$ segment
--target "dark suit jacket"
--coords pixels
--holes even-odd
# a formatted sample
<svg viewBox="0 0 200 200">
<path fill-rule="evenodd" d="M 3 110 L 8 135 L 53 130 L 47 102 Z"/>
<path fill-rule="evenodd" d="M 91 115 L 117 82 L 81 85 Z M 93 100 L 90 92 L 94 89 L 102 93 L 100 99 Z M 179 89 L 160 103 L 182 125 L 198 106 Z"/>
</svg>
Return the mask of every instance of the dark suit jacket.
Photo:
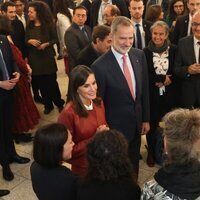
<svg viewBox="0 0 200 200">
<path fill-rule="evenodd" d="M 151 39 L 151 35 L 150 28 L 152 24 L 152 23 L 148 21 L 143 19 L 142 22 L 143 27 L 145 34 L 145 45 L 147 46 L 149 42 Z M 135 41 L 133 45 L 135 48 Z"/>
<path fill-rule="evenodd" d="M 132 65 L 136 80 L 136 101 L 132 98 L 127 82 L 114 55 L 111 50 L 103 55 L 93 63 L 92 68 L 94 70 L 96 79 L 100 94 L 104 102 L 106 114 L 106 119 L 110 128 L 114 128 L 122 132 L 126 137 L 129 141 L 134 138 L 135 127 L 137 127 L 137 135 L 141 130 L 142 122 L 149 122 L 149 95 L 148 76 L 146 60 L 145 56 L 143 51 L 133 48 L 129 51 L 129 55 Z"/>
<path fill-rule="evenodd" d="M 70 70 L 75 66 L 76 66 L 78 56 L 81 50 L 88 45 L 91 41 L 91 31 L 90 27 L 86 26 L 85 26 L 87 34 L 89 38 L 89 41 L 85 39 L 84 33 L 82 32 L 77 24 L 73 23 L 72 23 L 70 27 L 67 29 L 64 37 L 65 43 L 67 47 L 67 49 L 69 60 Z"/>
<path fill-rule="evenodd" d="M 168 56 L 169 63 L 169 67 L 167 73 L 167 75 L 172 75 L 171 77 L 172 83 L 168 86 L 165 87 L 165 94 L 160 99 L 159 89 L 155 84 L 156 82 L 160 82 L 164 83 L 166 78 L 166 75 L 158 75 L 156 74 L 153 62 L 153 52 L 152 52 L 147 48 L 144 49 L 144 50 L 146 57 L 148 66 L 149 80 L 150 101 L 150 112 L 151 120 L 155 121 L 156 120 L 160 120 L 166 112 L 168 112 L 174 107 L 177 105 L 177 81 L 175 77 L 174 76 L 174 66 L 176 50 L 176 46 L 174 45 L 170 45 L 169 52 L 169 58 Z M 163 109 L 163 105 L 164 103 L 165 107 Z"/>
<path fill-rule="evenodd" d="M 173 31 L 171 39 L 172 43 L 177 45 L 180 38 L 182 38 L 186 36 L 187 36 L 188 27 L 189 21 L 189 15 L 186 15 L 178 17 L 178 19 L 177 19 L 175 27 Z"/>
<path fill-rule="evenodd" d="M 102 0 L 95 0 L 92 2 L 91 9 L 91 20 L 90 18 L 91 23 L 91 27 L 93 27 L 98 24 L 98 19 L 99 11 L 101 4 Z M 124 0 L 112 0 L 112 4 L 117 6 L 118 7 L 120 11 L 122 16 L 124 16 L 129 17 L 129 13 L 128 9 Z"/>
<path fill-rule="evenodd" d="M 4 58 L 5 63 L 10 77 L 12 77 L 12 75 L 14 68 L 13 69 L 14 65 L 14 62 L 12 54 L 12 50 L 11 49 L 8 41 L 6 36 L 0 35 L 0 48 L 2 52 L 2 54 Z M 2 94 L 3 95 L 5 93 L 10 92 L 1 88 L 0 89 L 0 99 Z M 0 69 L 0 81 L 2 81 L 3 80 L 1 68 Z"/>
<path fill-rule="evenodd" d="M 188 36 L 186 37 L 181 39 L 178 44 L 178 51 L 175 62 L 175 67 L 174 71 L 177 76 L 181 78 L 181 102 L 183 107 L 189 107 L 193 106 L 198 100 L 198 104 L 200 107 L 200 74 L 193 75 L 189 75 L 188 72 L 188 67 L 192 64 L 196 63 L 194 48 L 194 41 L 193 36 Z"/>
<path fill-rule="evenodd" d="M 88 45 L 88 46 L 81 50 L 81 51 L 78 57 L 77 61 L 77 65 L 79 64 L 89 66 L 87 67 L 91 67 L 91 64 L 98 58 L 100 54 L 98 55 L 97 51 L 93 48 L 92 43 Z"/>
<path fill-rule="evenodd" d="M 24 58 L 27 57 L 27 48 L 25 44 L 25 32 L 24 27 L 22 22 L 16 18 L 15 20 L 11 21 L 12 29 L 13 29 L 13 33 L 11 35 L 12 38 L 14 43 L 19 49 L 21 51 Z"/>
</svg>

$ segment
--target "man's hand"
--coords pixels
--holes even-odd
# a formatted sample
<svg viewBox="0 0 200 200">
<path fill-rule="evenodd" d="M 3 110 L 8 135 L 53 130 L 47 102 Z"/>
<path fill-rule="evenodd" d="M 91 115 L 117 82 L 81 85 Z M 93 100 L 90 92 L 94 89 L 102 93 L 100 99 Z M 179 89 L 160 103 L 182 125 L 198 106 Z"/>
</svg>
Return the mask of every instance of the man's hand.
<svg viewBox="0 0 200 200">
<path fill-rule="evenodd" d="M 15 87 L 16 83 L 12 82 L 9 80 L 3 80 L 5 81 L 0 81 L 0 88 L 7 90 L 11 90 Z"/>
<path fill-rule="evenodd" d="M 199 74 L 200 72 L 200 64 L 195 64 L 197 63 L 190 65 L 188 68 L 188 73 L 191 74 Z"/>
<path fill-rule="evenodd" d="M 15 83 L 15 84 L 19 81 L 20 75 L 18 72 L 15 72 L 12 74 L 13 76 L 14 77 L 9 80 L 11 83 Z"/>
<path fill-rule="evenodd" d="M 150 128 L 150 126 L 149 122 L 143 122 L 142 124 L 142 128 L 141 135 L 145 135 L 149 132 Z"/>
</svg>

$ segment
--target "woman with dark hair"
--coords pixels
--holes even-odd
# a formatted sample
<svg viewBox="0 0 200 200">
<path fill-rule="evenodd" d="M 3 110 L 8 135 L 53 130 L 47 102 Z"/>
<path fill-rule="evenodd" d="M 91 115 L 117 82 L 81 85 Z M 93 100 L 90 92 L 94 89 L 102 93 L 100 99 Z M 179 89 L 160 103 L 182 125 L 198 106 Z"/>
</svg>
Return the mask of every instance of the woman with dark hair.
<svg viewBox="0 0 200 200">
<path fill-rule="evenodd" d="M 64 100 L 62 100 L 59 88 L 57 81 L 57 73 L 56 75 L 57 67 L 56 62 L 54 56 L 54 51 L 53 46 L 57 41 L 57 36 L 51 12 L 47 4 L 41 1 L 34 1 L 29 3 L 28 12 L 29 20 L 27 24 L 26 33 L 26 43 L 28 44 L 29 52 L 28 57 L 29 63 L 32 69 L 32 78 L 34 82 L 36 82 L 39 87 L 42 97 L 45 108 L 44 110 L 44 114 L 49 114 L 53 109 L 53 102 L 57 107 L 60 112 L 63 108 Z"/>
<path fill-rule="evenodd" d="M 30 171 L 31 169 L 31 175 L 32 185 L 33 189 L 37 196 L 41 200 L 64 200 L 62 199 L 74 200 L 76 195 L 76 178 L 69 169 L 61 164 L 71 158 L 72 149 L 74 145 L 71 134 L 64 126 L 60 124 L 54 123 L 55 124 L 50 124 L 43 127 L 37 130 L 35 136 L 33 144 L 33 155 L 34 161 L 31 166 Z"/>
<path fill-rule="evenodd" d="M 72 155 L 72 159 L 69 161 L 72 165 L 72 171 L 76 174 L 81 176 L 85 175 L 86 171 L 87 171 L 86 148 L 87 145 L 96 132 L 104 129 L 108 129 L 107 124 L 105 118 L 105 112 L 103 102 L 100 98 L 97 97 L 97 86 L 94 74 L 91 69 L 83 65 L 79 65 L 73 69 L 70 75 L 69 82 L 69 96 L 68 103 L 64 109 L 61 113 L 58 119 L 58 122 L 68 127 L 72 135 L 72 138 L 75 144 L 73 150 Z"/>
<path fill-rule="evenodd" d="M 162 117 L 173 108 L 177 105 L 177 83 L 173 73 L 175 56 L 176 50 L 176 46 L 171 44 L 168 38 L 169 32 L 169 28 L 167 24 L 163 21 L 157 21 L 152 25 L 150 29 L 151 33 L 151 40 L 148 45 L 144 50 L 146 57 L 148 66 L 149 80 L 150 102 L 150 132 L 146 135 L 148 147 L 147 146 L 148 153 L 147 160 L 147 164 L 149 167 L 153 167 L 155 162 L 160 165 L 162 165 L 162 137 L 160 132 L 158 132 L 159 123 Z"/>
<path fill-rule="evenodd" d="M 145 18 L 146 20 L 151 22 L 152 23 L 153 23 L 159 20 L 163 20 L 164 18 L 164 13 L 163 13 L 161 5 L 155 4 L 156 5 L 152 5 L 147 8 Z"/>
<path fill-rule="evenodd" d="M 53 3 L 53 9 L 56 21 L 56 27 L 58 36 L 59 44 L 59 50 L 60 50 L 59 54 L 63 59 L 64 57 L 65 69 L 67 75 L 69 70 L 69 68 L 68 70 L 67 59 L 67 55 L 66 53 L 67 47 L 65 46 L 64 37 L 66 30 L 68 29 L 72 22 L 72 18 L 73 10 L 69 8 L 68 1 L 64 0 L 54 0 Z"/>
<path fill-rule="evenodd" d="M 163 119 L 164 124 L 164 128 L 163 132 L 164 134 L 165 154 L 166 156 L 165 165 L 161 168 L 158 171 L 154 176 L 154 179 L 145 183 L 142 191 L 141 200 L 157 199 L 161 200 L 200 200 L 200 149 L 199 151 L 200 144 L 200 110 L 198 109 L 191 110 L 187 109 L 177 109 L 165 115 Z"/>
<path fill-rule="evenodd" d="M 172 30 L 173 32 L 173 29 L 175 26 L 176 21 L 178 16 L 180 16 L 184 14 L 185 12 L 185 4 L 184 0 L 173 0 L 170 2 L 169 9 L 169 13 L 166 17 L 166 21 L 165 19 L 166 22 Z"/>
<path fill-rule="evenodd" d="M 25 61 L 22 56 L 22 54 L 18 48 L 14 45 L 11 36 L 10 38 L 10 33 L 12 32 L 10 20 L 8 19 L 6 15 L 0 15 L 0 34 L 2 35 L 6 35 L 9 41 L 12 51 L 15 62 L 16 63 L 21 75 L 19 80 L 15 87 L 14 92 L 14 117 L 12 126 L 13 128 L 12 130 L 14 134 L 14 138 L 16 142 L 16 143 L 23 142 L 28 142 L 32 141 L 32 139 L 31 135 L 26 133 L 29 130 L 34 128 L 34 126 L 38 124 L 40 116 L 38 111 L 34 103 L 31 92 L 30 88 L 30 84 L 31 70 L 29 66 Z"/>
<path fill-rule="evenodd" d="M 115 130 L 106 130 L 97 134 L 92 141 L 88 144 L 87 149 L 88 171 L 86 176 L 78 185 L 77 200 L 108 200 L 112 199 L 117 200 L 140 200 L 140 187 L 136 184 L 133 173 L 132 165 L 128 157 L 127 149 L 128 149 L 127 141 L 122 134 Z"/>
</svg>

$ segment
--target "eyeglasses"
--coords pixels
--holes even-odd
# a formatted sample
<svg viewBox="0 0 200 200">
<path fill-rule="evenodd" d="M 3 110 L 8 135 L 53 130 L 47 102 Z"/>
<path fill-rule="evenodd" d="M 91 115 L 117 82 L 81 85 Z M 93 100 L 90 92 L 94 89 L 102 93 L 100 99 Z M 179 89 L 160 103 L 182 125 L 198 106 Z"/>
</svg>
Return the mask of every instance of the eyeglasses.
<svg viewBox="0 0 200 200">
<path fill-rule="evenodd" d="M 194 21 L 191 25 L 196 28 L 199 26 L 200 26 L 200 23 L 195 22 Z"/>
</svg>

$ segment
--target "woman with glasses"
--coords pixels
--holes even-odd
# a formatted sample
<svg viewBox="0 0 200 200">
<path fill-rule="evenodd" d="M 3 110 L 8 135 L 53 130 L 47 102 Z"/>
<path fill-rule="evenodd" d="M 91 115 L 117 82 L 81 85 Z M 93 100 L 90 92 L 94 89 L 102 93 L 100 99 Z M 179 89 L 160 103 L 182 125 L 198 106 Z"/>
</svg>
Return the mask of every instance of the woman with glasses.
<svg viewBox="0 0 200 200">
<path fill-rule="evenodd" d="M 169 14 L 167 15 L 165 20 L 167 24 L 168 24 L 171 29 L 172 31 L 173 29 L 174 28 L 176 23 L 177 17 L 183 15 L 185 12 L 185 5 L 184 0 L 172 0 L 169 7 Z"/>
</svg>

